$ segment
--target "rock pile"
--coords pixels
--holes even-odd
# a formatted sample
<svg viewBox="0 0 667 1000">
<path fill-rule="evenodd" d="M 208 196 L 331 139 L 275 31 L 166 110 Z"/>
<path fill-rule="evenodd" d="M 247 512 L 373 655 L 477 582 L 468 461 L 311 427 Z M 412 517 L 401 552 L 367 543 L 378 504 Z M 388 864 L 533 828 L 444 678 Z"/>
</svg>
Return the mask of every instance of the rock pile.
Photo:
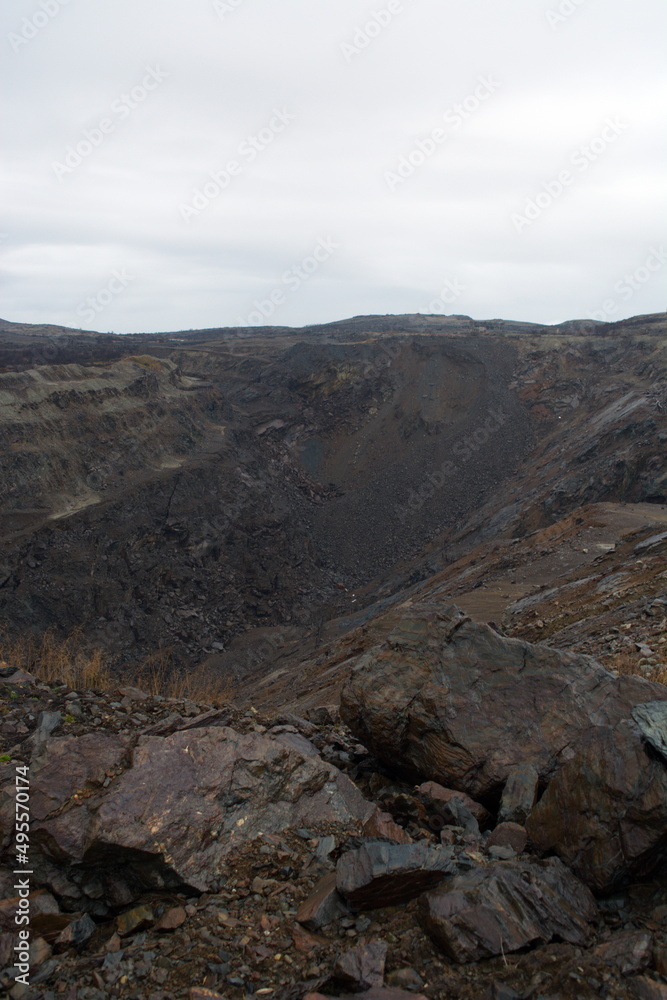
<svg viewBox="0 0 667 1000">
<path fill-rule="evenodd" d="M 0 766 L 0 838 L 8 870 L 14 854 L 13 770 L 22 761 L 31 764 L 31 986 L 14 983 L 12 875 L 0 876 L 0 983 L 13 1000 L 125 1000 L 245 1000 L 318 1000 L 352 995 L 374 1000 L 415 998 L 485 1000 L 662 997 L 667 986 L 667 887 L 657 874 L 667 848 L 667 688 L 638 678 L 617 678 L 591 660 L 508 639 L 467 619 L 456 609 L 413 608 L 387 639 L 355 664 L 342 698 L 343 725 L 335 709 L 314 711 L 312 717 L 261 718 L 258 713 L 160 701 L 127 689 L 116 696 L 76 692 L 10 674 L 1 679 L 10 722 L 0 733 L 9 752 Z"/>
</svg>

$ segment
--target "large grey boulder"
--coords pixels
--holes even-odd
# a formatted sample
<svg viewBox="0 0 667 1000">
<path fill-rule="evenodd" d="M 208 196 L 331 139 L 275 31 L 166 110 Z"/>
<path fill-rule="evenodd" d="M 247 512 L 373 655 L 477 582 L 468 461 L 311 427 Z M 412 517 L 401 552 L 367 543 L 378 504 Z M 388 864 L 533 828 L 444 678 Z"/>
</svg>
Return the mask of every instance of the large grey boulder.
<svg viewBox="0 0 667 1000">
<path fill-rule="evenodd" d="M 635 704 L 667 700 L 667 687 L 638 677 L 613 675 L 591 658 L 503 637 L 486 625 L 474 623 L 455 607 L 419 605 L 412 608 L 382 643 L 359 657 L 342 693 L 341 715 L 358 739 L 391 767 L 398 768 L 415 780 L 429 779 L 451 788 L 466 791 L 475 799 L 500 792 L 514 769 L 529 764 L 537 770 L 542 784 L 575 753 L 582 736 L 595 727 L 613 725 L 630 716 Z"/>
</svg>

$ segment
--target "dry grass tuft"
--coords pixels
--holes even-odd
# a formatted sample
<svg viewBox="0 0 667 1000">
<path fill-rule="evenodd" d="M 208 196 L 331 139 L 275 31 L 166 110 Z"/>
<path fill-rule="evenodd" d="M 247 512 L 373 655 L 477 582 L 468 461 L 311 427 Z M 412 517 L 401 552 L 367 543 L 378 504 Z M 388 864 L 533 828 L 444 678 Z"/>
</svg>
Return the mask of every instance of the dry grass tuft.
<svg viewBox="0 0 667 1000">
<path fill-rule="evenodd" d="M 667 663 L 659 663 L 653 666 L 639 666 L 640 656 L 630 651 L 625 651 L 600 658 L 603 665 L 617 674 L 628 676 L 636 675 L 653 682 L 657 682 L 667 685 Z"/>
<path fill-rule="evenodd" d="M 114 680 L 104 660 L 102 651 L 98 649 L 92 651 L 84 649 L 80 632 L 76 630 L 67 638 L 59 638 L 53 629 L 47 629 L 39 639 L 29 636 L 11 639 L 0 633 L 0 658 L 12 666 L 18 667 L 32 674 L 45 683 L 63 683 L 74 689 L 93 688 L 106 691 L 114 688 Z"/>
<path fill-rule="evenodd" d="M 187 699 L 194 702 L 210 704 L 216 707 L 229 704 L 233 694 L 233 688 L 229 680 L 203 667 L 181 673 L 174 651 L 170 648 L 162 648 L 145 660 L 138 669 L 134 683 L 140 688 L 150 694 L 181 700 Z"/>
<path fill-rule="evenodd" d="M 74 690 L 92 689 L 111 692 L 122 686 L 135 686 L 150 694 L 178 700 L 188 700 L 217 706 L 229 704 L 234 689 L 228 680 L 205 668 L 200 668 L 181 674 L 177 659 L 171 649 L 162 649 L 145 660 L 134 673 L 113 674 L 101 649 L 91 650 L 85 647 L 79 629 L 63 639 L 51 629 L 47 629 L 41 638 L 29 637 L 11 638 L 0 632 L 0 660 L 31 673 L 42 683 L 64 683 Z"/>
</svg>

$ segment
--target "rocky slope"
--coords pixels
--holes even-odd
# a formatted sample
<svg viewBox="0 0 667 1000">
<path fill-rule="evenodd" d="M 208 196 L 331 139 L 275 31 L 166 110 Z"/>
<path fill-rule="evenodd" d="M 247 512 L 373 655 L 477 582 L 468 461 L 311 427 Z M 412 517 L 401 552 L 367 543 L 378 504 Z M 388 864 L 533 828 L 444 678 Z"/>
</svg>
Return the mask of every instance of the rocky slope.
<svg viewBox="0 0 667 1000">
<path fill-rule="evenodd" d="M 663 997 L 667 988 L 667 885 L 663 872 L 667 843 L 667 687 L 636 678 L 620 679 L 588 661 L 500 636 L 454 609 L 416 609 L 367 657 L 358 658 L 342 707 L 354 733 L 341 723 L 336 708 L 312 710 L 307 718 L 170 700 L 125 687 L 112 694 L 42 683 L 10 667 L 2 668 L 3 717 L 0 732 L 0 836 L 4 866 L 0 882 L 0 983 L 14 1000 L 105 1000 L 112 997 L 188 1000 L 269 996 L 283 1000 L 356 995 L 372 1000 L 408 1000 L 412 996 L 448 1000 L 501 1000 Z M 16 778 L 28 766 L 31 822 L 28 843 L 15 832 Z M 29 985 L 22 984 L 14 918 L 19 911 L 30 915 Z M 532 680 L 496 707 L 490 732 L 487 687 L 508 691 L 524 658 Z M 383 699 L 405 701 L 410 727 L 387 726 L 378 713 Z M 500 786 L 488 795 L 479 777 L 489 767 L 484 737 L 492 738 Z M 519 722 L 552 741 L 519 739 Z M 406 700 L 416 685 L 422 703 L 414 715 Z M 479 680 L 448 695 L 466 671 Z M 439 748 L 421 730 L 439 731 Z M 482 792 L 483 805 L 464 791 Z M 438 675 L 428 688 L 423 673 Z M 551 696 L 535 696 L 540 684 Z M 20 886 L 31 890 L 22 904 Z M 572 716 L 573 695 L 581 715 Z"/>
<path fill-rule="evenodd" d="M 0 466 L 0 622 L 9 662 L 0 665 L 0 983 L 14 1000 L 217 1000 L 307 1000 L 355 996 L 375 1000 L 572 1000 L 667 997 L 667 471 L 667 341 L 664 315 L 610 325 L 576 322 L 553 328 L 452 317 L 363 317 L 318 328 L 198 331 L 126 338 L 0 323 L 0 422 L 5 445 Z M 22 636 L 79 631 L 84 649 L 102 651 L 112 673 L 106 689 L 46 681 L 18 669 Z M 200 666 L 228 689 L 221 703 L 150 695 L 128 682 L 156 652 L 164 669 L 180 676 Z M 16 827 L 17 773 L 31 782 L 28 838 Z M 29 910 L 29 955 L 17 952 L 15 915 Z M 29 863 L 31 896 L 24 904 L 15 872 Z M 23 960 L 30 966 L 30 986 L 16 980 Z"/>
<path fill-rule="evenodd" d="M 6 446 L 0 468 L 3 534 L 0 540 L 0 613 L 10 631 L 81 628 L 92 645 L 103 646 L 121 664 L 133 664 L 162 645 L 181 663 L 211 662 L 241 680 L 245 667 L 228 651 L 254 629 L 278 629 L 268 637 L 273 649 L 318 630 L 325 621 L 434 574 L 480 544 L 529 535 L 583 505 L 607 500 L 658 504 L 665 500 L 664 438 L 667 431 L 664 317 L 648 317 L 613 325 L 577 323 L 555 328 L 496 322 L 483 324 L 461 317 L 374 317 L 303 330 L 208 331 L 150 337 L 110 338 L 126 359 L 108 363 L 109 338 L 94 335 L 54 333 L 44 346 L 43 331 L 0 331 L 0 361 L 13 362 L 16 344 L 32 342 L 34 368 L 1 374 L 0 422 Z"/>
</svg>

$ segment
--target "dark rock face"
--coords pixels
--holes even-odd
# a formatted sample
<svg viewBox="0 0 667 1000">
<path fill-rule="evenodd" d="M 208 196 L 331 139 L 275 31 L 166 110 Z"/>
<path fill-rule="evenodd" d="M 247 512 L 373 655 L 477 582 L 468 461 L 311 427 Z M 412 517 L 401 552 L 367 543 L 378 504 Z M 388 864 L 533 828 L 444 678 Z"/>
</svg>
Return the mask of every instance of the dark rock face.
<svg viewBox="0 0 667 1000">
<path fill-rule="evenodd" d="M 424 928 L 450 958 L 460 963 L 476 961 L 539 943 L 546 944 L 555 938 L 579 945 L 586 944 L 590 934 L 590 923 L 597 915 L 597 908 L 591 892 L 556 858 L 536 863 L 506 861 L 478 868 L 449 880 L 440 887 L 424 895 L 420 901 L 420 919 Z"/>
<path fill-rule="evenodd" d="M 341 856 L 337 866 L 337 886 L 339 893 L 356 909 L 375 909 L 407 902 L 440 882 L 447 874 L 451 874 L 456 870 L 451 858 L 451 853 L 445 849 L 432 847 L 424 842 L 407 845 L 397 845 L 379 842 L 372 842 Z"/>
<path fill-rule="evenodd" d="M 431 779 L 477 798 L 499 792 L 517 766 L 531 764 L 545 780 L 575 752 L 576 745 L 592 727 L 612 725 L 629 716 L 634 706 L 642 702 L 667 700 L 667 687 L 635 677 L 617 677 L 589 658 L 499 636 L 492 628 L 468 620 L 457 607 L 415 606 L 381 644 L 359 658 L 342 694 L 341 715 L 358 738 L 385 762 L 411 776 Z"/>
<path fill-rule="evenodd" d="M 604 892 L 625 881 L 629 875 L 649 871 L 667 850 L 667 768 L 656 754 L 649 750 L 632 723 L 626 722 L 614 727 L 600 728 L 591 733 L 575 757 L 557 773 L 527 821 L 528 836 L 541 850 L 553 850 L 589 885 L 598 891 Z"/>
</svg>

